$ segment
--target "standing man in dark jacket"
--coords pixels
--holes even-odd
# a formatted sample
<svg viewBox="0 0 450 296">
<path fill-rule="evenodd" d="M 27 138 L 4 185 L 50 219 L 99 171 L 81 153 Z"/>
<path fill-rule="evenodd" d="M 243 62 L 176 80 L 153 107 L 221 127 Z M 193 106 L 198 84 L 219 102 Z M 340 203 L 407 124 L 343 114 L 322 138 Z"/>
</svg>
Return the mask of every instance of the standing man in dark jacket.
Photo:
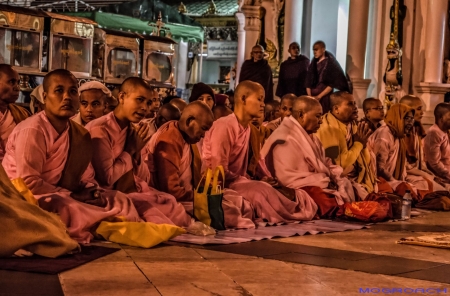
<svg viewBox="0 0 450 296">
<path fill-rule="evenodd" d="M 306 89 L 305 84 L 308 68 L 310 64 L 310 60 L 304 55 L 300 54 L 300 45 L 296 42 L 294 42 L 289 45 L 289 51 L 290 57 L 286 61 L 282 62 L 280 68 L 278 86 L 277 85 L 276 95 L 281 98 L 285 95 L 291 93 L 295 94 L 297 96 L 306 95 Z"/>
<path fill-rule="evenodd" d="M 239 79 L 239 82 L 244 82 L 242 81 L 248 80 L 259 83 L 264 88 L 265 92 L 265 102 L 269 102 L 273 100 L 273 86 L 272 71 L 268 63 L 264 58 L 264 48 L 260 45 L 256 45 L 252 48 L 251 59 L 245 61 L 242 66 Z"/>
<path fill-rule="evenodd" d="M 320 101 L 324 114 L 331 110 L 330 103 L 330 96 L 334 89 L 351 93 L 350 87 L 345 74 L 335 57 L 330 52 L 326 51 L 326 44 L 322 41 L 316 41 L 313 46 L 314 59 L 312 60 L 308 70 L 306 81 L 306 90 L 308 95 L 313 97 Z"/>
</svg>

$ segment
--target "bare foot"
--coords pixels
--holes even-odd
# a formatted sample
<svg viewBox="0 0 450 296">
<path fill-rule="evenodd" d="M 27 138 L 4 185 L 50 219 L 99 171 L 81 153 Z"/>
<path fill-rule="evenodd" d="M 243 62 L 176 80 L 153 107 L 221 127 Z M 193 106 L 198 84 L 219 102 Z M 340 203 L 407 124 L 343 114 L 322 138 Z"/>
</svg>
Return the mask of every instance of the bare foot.
<svg viewBox="0 0 450 296">
<path fill-rule="evenodd" d="M 19 250 L 15 252 L 13 256 L 20 257 L 26 257 L 31 256 L 34 254 L 30 252 L 22 249 L 19 249 Z"/>
</svg>

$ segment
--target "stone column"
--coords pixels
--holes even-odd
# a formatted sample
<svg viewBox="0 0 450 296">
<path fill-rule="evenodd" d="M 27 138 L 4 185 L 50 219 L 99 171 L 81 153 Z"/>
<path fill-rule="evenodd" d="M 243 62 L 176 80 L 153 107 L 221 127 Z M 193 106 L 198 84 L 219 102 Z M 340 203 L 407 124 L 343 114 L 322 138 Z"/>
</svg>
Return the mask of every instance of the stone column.
<svg viewBox="0 0 450 296">
<path fill-rule="evenodd" d="M 235 16 L 237 20 L 238 28 L 237 34 L 238 40 L 238 48 L 236 66 L 236 73 L 235 85 L 236 87 L 239 82 L 239 78 L 241 70 L 242 65 L 245 60 L 245 42 L 246 38 L 245 23 L 245 17 L 243 13 L 238 11 L 235 15 Z"/>
<path fill-rule="evenodd" d="M 285 9 L 284 30 L 283 53 L 283 60 L 286 60 L 289 56 L 288 49 L 289 45 L 293 42 L 297 42 L 301 45 L 301 37 L 303 9 L 303 1 L 295 0 L 285 0 Z M 308 50 L 307 48 L 303 50 Z"/>
<path fill-rule="evenodd" d="M 433 110 L 438 103 L 443 102 L 444 95 L 450 87 L 442 82 L 442 77 L 444 58 L 444 50 L 445 28 L 447 24 L 447 14 L 448 0 L 429 0 L 427 3 L 426 23 L 425 36 L 425 48 L 424 79 L 416 88 L 425 104 L 426 110 L 422 123 L 426 125 L 433 124 L 434 119 Z"/>
<path fill-rule="evenodd" d="M 184 40 L 180 40 L 179 44 L 178 53 L 177 72 L 176 87 L 183 90 L 184 91 L 186 87 L 186 82 L 187 76 L 186 78 L 187 66 L 188 44 L 189 43 L 182 41 Z"/>
<path fill-rule="evenodd" d="M 366 99 L 368 87 L 372 79 L 364 79 L 365 69 L 365 60 L 367 37 L 368 20 L 370 1 L 366 0 L 350 0 L 347 48 L 346 70 L 353 84 L 353 94 L 358 105 L 361 109 L 363 100 Z"/>
<path fill-rule="evenodd" d="M 244 54 L 245 59 L 249 59 L 251 56 L 251 50 L 254 45 L 256 45 L 260 32 L 261 23 L 260 18 L 260 6 L 254 6 L 244 5 L 241 10 L 245 17 L 245 28 L 244 26 L 245 34 L 245 56 Z"/>
</svg>

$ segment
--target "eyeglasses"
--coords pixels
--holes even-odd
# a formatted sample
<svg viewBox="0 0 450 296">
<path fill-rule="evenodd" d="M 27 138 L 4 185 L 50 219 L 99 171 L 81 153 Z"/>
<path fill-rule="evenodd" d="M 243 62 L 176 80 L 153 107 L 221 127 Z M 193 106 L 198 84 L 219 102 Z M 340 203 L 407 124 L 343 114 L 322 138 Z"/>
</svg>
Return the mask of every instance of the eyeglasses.
<svg viewBox="0 0 450 296">
<path fill-rule="evenodd" d="M 413 117 L 408 116 L 404 117 L 405 122 L 413 122 L 414 121 L 414 117 Z"/>
<path fill-rule="evenodd" d="M 384 107 L 377 107 L 375 108 L 369 108 L 370 110 L 374 110 L 383 111 L 384 109 Z"/>
</svg>

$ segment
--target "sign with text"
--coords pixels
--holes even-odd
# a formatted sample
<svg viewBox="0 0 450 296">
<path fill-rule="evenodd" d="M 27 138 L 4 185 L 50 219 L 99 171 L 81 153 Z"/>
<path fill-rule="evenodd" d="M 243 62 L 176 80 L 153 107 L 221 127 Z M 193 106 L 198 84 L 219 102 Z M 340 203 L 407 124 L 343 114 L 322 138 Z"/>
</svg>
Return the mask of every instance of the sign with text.
<svg viewBox="0 0 450 296">
<path fill-rule="evenodd" d="M 236 59 L 237 57 L 238 42 L 236 41 L 220 41 L 208 40 L 207 43 L 207 59 Z"/>
</svg>

